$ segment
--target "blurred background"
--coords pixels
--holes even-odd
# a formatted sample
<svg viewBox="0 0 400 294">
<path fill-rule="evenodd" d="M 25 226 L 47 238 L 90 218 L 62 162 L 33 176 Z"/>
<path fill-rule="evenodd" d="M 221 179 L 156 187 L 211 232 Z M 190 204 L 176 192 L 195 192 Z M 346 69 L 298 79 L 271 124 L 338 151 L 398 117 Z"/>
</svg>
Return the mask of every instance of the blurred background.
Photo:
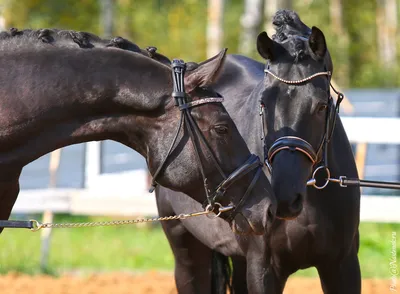
<svg viewBox="0 0 400 294">
<path fill-rule="evenodd" d="M 119 36 L 129 39 L 141 47 L 156 46 L 159 52 L 169 57 L 200 62 L 227 46 L 229 54 L 242 54 L 263 61 L 256 51 L 255 41 L 258 34 L 265 29 L 271 37 L 274 32 L 271 19 L 277 10 L 283 8 L 295 10 L 306 25 L 319 27 L 324 33 L 334 64 L 333 81 L 346 97 L 340 115 L 352 144 L 361 179 L 400 181 L 400 0 L 394 0 L 141 0 L 0 0 L 0 29 L 50 28 L 69 29 L 91 32 L 105 38 Z M 13 219 L 33 217 L 39 220 L 70 221 L 107 219 L 157 215 L 153 194 L 146 193 L 149 179 L 144 159 L 137 153 L 118 143 L 106 141 L 69 146 L 46 155 L 26 166 L 21 175 L 21 193 L 13 211 Z M 61 230 L 39 234 L 16 230 L 5 230 L 0 239 L 0 273 L 18 272 L 33 273 L 43 272 L 54 274 L 75 270 L 100 271 L 126 270 L 133 271 L 153 269 L 172 271 L 174 260 L 159 224 L 149 226 Z M 392 232 L 400 232 L 400 191 L 366 188 L 362 191 L 360 259 L 363 277 L 390 279 L 388 264 Z M 301 276 L 317 276 L 313 269 L 295 274 Z"/>
</svg>

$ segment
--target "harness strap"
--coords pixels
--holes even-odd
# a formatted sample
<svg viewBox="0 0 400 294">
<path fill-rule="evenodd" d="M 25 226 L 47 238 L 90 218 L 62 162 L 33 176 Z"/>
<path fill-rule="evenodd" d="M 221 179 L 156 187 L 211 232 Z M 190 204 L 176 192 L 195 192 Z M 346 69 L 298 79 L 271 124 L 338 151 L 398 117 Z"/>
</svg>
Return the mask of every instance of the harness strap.
<svg viewBox="0 0 400 294">
<path fill-rule="evenodd" d="M 234 218 L 237 213 L 237 210 L 240 209 L 243 204 L 246 200 L 250 194 L 256 183 L 262 171 L 261 164 L 258 168 L 254 177 L 251 183 L 246 191 L 244 195 L 239 202 L 231 212 L 227 218 L 226 220 L 229 222 L 231 222 Z"/>
<path fill-rule="evenodd" d="M 268 150 L 264 143 L 264 160 L 270 172 L 272 172 L 272 158 L 280 151 L 286 149 L 291 149 L 302 152 L 304 154 L 309 158 L 314 166 L 317 163 L 322 161 L 322 166 L 328 166 L 328 154 L 327 149 L 335 127 L 337 115 L 339 111 L 340 104 L 344 97 L 342 93 L 338 92 L 332 85 L 330 81 L 331 75 L 330 71 L 319 72 L 299 80 L 286 80 L 276 75 L 270 71 L 270 63 L 268 61 L 264 72 L 269 74 L 276 79 L 287 84 L 301 84 L 310 80 L 318 76 L 328 76 L 329 85 L 338 96 L 335 108 L 331 94 L 329 99 L 325 122 L 325 131 L 317 151 L 306 141 L 298 137 L 290 137 L 288 136 L 277 139 Z M 263 136 L 265 136 L 266 120 L 265 111 L 265 107 L 260 100 L 260 112 Z M 323 152 L 322 158 L 318 161 L 321 151 Z"/>
<path fill-rule="evenodd" d="M 158 176 L 165 164 L 171 152 L 175 145 L 177 138 L 182 127 L 183 118 L 183 114 L 181 114 L 179 124 L 173 140 L 167 153 L 167 154 L 155 173 L 152 179 L 151 186 L 149 190 L 149 193 L 152 193 L 155 189 L 158 183 L 156 181 L 157 176 Z"/>
<path fill-rule="evenodd" d="M 208 202 L 209 204 L 214 205 L 214 201 L 210 194 L 210 190 L 208 187 L 208 181 L 205 173 L 205 169 L 201 160 L 197 141 L 201 141 L 208 149 L 211 158 L 216 168 L 225 181 L 226 177 L 219 164 L 216 158 L 199 128 L 190 114 L 189 109 L 196 106 L 208 103 L 219 103 L 224 101 L 223 97 L 210 97 L 188 102 L 186 100 L 187 95 L 184 89 L 184 76 L 186 65 L 183 60 L 174 59 L 172 63 L 173 73 L 172 71 L 173 85 L 173 90 L 172 95 L 175 99 L 175 105 L 178 106 L 181 112 L 180 122 L 174 138 L 166 156 L 157 170 L 153 177 L 151 187 L 148 192 L 152 193 L 157 185 L 156 179 L 164 166 L 175 145 L 175 144 L 183 123 L 185 123 L 186 129 L 189 135 L 193 145 L 198 163 L 200 167 L 200 171 L 203 179 L 203 183 Z M 195 136 L 196 132 L 198 136 Z"/>
<path fill-rule="evenodd" d="M 314 150 L 312 146 L 305 140 L 295 136 L 285 136 L 276 140 L 270 148 L 268 152 L 268 159 L 271 164 L 274 156 L 280 151 L 286 149 L 299 151 L 306 155 L 314 165 L 317 160 L 317 155 Z"/>
<path fill-rule="evenodd" d="M 208 150 L 214 165 L 224 180 L 225 178 L 226 180 L 226 176 L 219 164 L 215 156 L 207 142 L 203 134 L 194 120 L 192 116 L 188 113 L 188 116 L 187 116 L 190 122 L 191 126 L 195 131 L 198 135 L 199 138 Z M 218 99 L 216 98 L 203 98 L 206 99 Z M 183 111 L 188 112 L 188 110 L 185 110 Z"/>
<path fill-rule="evenodd" d="M 205 174 L 203 165 L 200 156 L 198 148 L 196 143 L 196 139 L 193 133 L 193 123 L 192 119 L 190 115 L 187 111 L 184 111 L 185 119 L 189 122 L 186 124 L 186 128 L 190 136 L 193 146 L 195 150 L 196 158 L 200 166 L 200 171 L 202 175 L 204 187 L 207 199 L 210 205 L 213 206 L 214 204 L 210 195 L 210 191 L 208 187 L 208 181 Z"/>
<path fill-rule="evenodd" d="M 213 200 L 214 201 L 218 201 L 220 197 L 222 197 L 230 186 L 253 170 L 258 167 L 262 167 L 262 162 L 260 161 L 258 156 L 254 154 L 250 154 L 252 155 L 246 160 L 246 162 L 229 175 L 230 176 L 217 187 Z"/>
<path fill-rule="evenodd" d="M 32 229 L 36 226 L 34 226 L 34 221 L 27 221 L 9 220 L 0 220 L 0 228 L 21 228 Z"/>
<path fill-rule="evenodd" d="M 263 71 L 267 73 L 268 73 L 278 80 L 287 84 L 301 84 L 314 78 L 318 76 L 331 76 L 331 72 L 330 71 L 320 72 L 314 74 L 310 76 L 303 79 L 297 80 L 286 80 L 279 77 L 269 70 L 269 66 L 268 64 L 268 68 Z"/>
<path fill-rule="evenodd" d="M 197 100 L 183 104 L 179 106 L 179 109 L 182 110 L 188 109 L 196 106 L 208 103 L 217 103 L 221 102 L 221 104 L 224 100 L 224 98 L 220 98 L 208 97 L 210 98 L 205 98 Z"/>
</svg>

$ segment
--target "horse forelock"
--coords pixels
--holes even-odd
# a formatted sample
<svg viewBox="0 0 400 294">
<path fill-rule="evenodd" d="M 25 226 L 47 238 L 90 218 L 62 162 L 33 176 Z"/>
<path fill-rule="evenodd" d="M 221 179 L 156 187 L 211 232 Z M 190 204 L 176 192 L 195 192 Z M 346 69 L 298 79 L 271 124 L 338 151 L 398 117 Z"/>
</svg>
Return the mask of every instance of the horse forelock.
<svg viewBox="0 0 400 294">
<path fill-rule="evenodd" d="M 308 52 L 307 54 L 306 44 L 311 33 L 311 28 L 304 24 L 297 13 L 291 10 L 282 9 L 277 11 L 273 17 L 272 22 L 276 31 L 276 33 L 272 36 L 272 40 L 284 47 L 289 54 L 293 58 L 293 62 L 297 63 L 303 60 L 309 56 Z M 326 54 L 325 63 L 327 70 L 333 71 L 333 64 L 330 56 L 329 49 L 328 49 Z"/>
<path fill-rule="evenodd" d="M 299 36 L 307 37 L 311 34 L 311 30 L 308 26 L 303 23 L 298 15 L 295 11 L 287 10 L 278 10 L 273 17 L 272 22 L 276 31 L 276 33 L 272 38 L 278 42 L 282 42 L 289 37 L 294 35 Z"/>
</svg>

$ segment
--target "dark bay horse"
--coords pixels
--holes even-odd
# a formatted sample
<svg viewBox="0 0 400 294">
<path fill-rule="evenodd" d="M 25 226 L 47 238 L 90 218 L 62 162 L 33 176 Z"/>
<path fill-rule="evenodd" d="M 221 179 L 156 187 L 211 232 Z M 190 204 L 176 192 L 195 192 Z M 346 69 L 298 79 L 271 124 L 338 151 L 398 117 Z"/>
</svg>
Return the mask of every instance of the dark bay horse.
<svg viewBox="0 0 400 294">
<path fill-rule="evenodd" d="M 162 185 L 189 195 L 198 201 L 206 201 L 206 194 L 221 196 L 216 200 L 225 206 L 234 206 L 232 212 L 220 215 L 235 226 L 251 229 L 253 233 L 262 234 L 270 228 L 276 209 L 276 203 L 269 183 L 260 168 L 261 164 L 257 157 L 250 154 L 249 150 L 222 104 L 223 98 L 209 86 L 217 76 L 224 62 L 226 49 L 203 64 L 185 71 L 185 64 L 179 61 L 171 68 L 140 54 L 113 48 L 94 48 L 90 50 L 78 50 L 71 48 L 60 48 L 28 39 L 6 38 L 0 42 L 0 184 L 0 220 L 7 220 L 19 192 L 19 177 L 23 167 L 44 154 L 67 145 L 97 140 L 111 139 L 130 147 L 145 157 L 151 174 Z"/>
<path fill-rule="evenodd" d="M 315 169 L 322 164 L 328 166 L 332 176 L 348 175 L 352 177 L 358 177 L 351 147 L 330 95 L 330 80 L 333 67 L 323 33 L 316 27 L 308 28 L 294 12 L 284 10 L 277 12 L 274 18 L 277 33 L 272 39 L 264 32 L 259 35 L 257 41 L 258 53 L 268 61 L 264 64 L 240 55 L 228 55 L 220 76 L 213 85 L 218 92 L 235 98 L 223 102 L 251 151 L 263 158 L 265 153 L 267 162 L 271 167 L 272 173 L 266 168 L 278 201 L 286 206 L 278 206 L 277 217 L 282 218 L 274 221 L 271 237 L 234 235 L 225 223 L 218 220 L 198 221 L 189 219 L 162 224 L 175 256 L 175 278 L 179 293 L 225 293 L 223 289 L 210 290 L 210 285 L 203 281 L 211 280 L 210 274 L 217 261 L 227 264 L 227 260 L 214 252 L 231 257 L 233 267 L 232 278 L 233 293 L 282 293 L 288 277 L 298 270 L 313 267 L 317 268 L 324 294 L 361 293 L 361 277 L 358 258 L 359 232 L 360 189 L 355 187 L 342 188 L 332 182 L 323 189 L 317 189 L 306 184 Z M 157 202 L 160 215 L 180 213 L 184 207 L 199 208 L 199 204 L 181 193 L 160 187 L 157 193 Z M 316 175 L 318 185 L 322 186 L 325 175 L 321 171 Z M 324 138 L 331 139 L 325 146 Z M 336 117 L 336 124 L 331 123 Z"/>
</svg>

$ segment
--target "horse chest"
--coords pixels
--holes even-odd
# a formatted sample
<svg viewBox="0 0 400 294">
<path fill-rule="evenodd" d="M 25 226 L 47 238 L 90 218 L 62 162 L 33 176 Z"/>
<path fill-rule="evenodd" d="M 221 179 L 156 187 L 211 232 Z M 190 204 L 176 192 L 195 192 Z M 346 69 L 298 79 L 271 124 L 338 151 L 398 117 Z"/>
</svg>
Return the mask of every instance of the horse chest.
<svg viewBox="0 0 400 294">
<path fill-rule="evenodd" d="M 295 220 L 291 221 L 288 221 L 282 224 L 275 232 L 272 244 L 272 251 L 275 258 L 280 263 L 285 262 L 285 260 L 291 264 L 296 264 L 300 268 L 313 263 L 321 256 L 325 256 L 328 252 L 332 250 L 332 245 L 336 243 L 331 229 L 328 228 L 319 224 L 312 224 L 304 225 Z"/>
</svg>

